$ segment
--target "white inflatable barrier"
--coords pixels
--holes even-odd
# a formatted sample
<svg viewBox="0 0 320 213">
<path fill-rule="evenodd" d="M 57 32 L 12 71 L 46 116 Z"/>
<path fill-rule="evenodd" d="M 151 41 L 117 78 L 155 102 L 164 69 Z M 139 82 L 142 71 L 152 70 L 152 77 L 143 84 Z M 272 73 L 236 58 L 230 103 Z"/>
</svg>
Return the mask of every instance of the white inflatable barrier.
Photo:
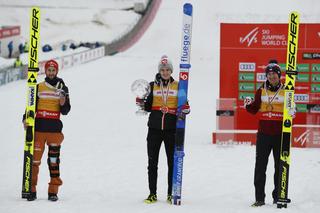
<svg viewBox="0 0 320 213">
<path fill-rule="evenodd" d="M 54 58 L 53 59 L 57 61 L 59 65 L 59 69 L 62 70 L 66 69 L 82 64 L 92 61 L 96 60 L 105 56 L 105 48 L 106 47 L 102 46 L 94 49 L 90 49 L 72 54 Z M 11 67 L 4 69 L 0 70 L 0 86 L 10 82 L 15 81 L 22 79 L 25 79 L 27 75 L 27 66 L 24 66 L 20 68 L 15 68 Z M 44 71 L 44 66 L 46 61 L 40 61 L 39 64 L 39 74 L 44 74 L 45 70 Z"/>
</svg>

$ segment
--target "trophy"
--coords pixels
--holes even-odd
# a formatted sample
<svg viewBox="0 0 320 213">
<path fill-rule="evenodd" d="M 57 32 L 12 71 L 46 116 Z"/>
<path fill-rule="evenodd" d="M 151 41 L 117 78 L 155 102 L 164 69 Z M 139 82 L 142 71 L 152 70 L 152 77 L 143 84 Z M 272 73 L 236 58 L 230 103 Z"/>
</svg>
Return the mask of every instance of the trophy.
<svg viewBox="0 0 320 213">
<path fill-rule="evenodd" d="M 138 79 L 132 83 L 131 88 L 132 93 L 134 93 L 136 97 L 140 99 L 144 99 L 149 95 L 150 91 L 150 87 L 149 82 L 143 79 Z M 136 112 L 137 115 L 146 115 L 147 113 L 144 109 L 144 104 L 138 104 L 137 102 L 138 109 Z"/>
</svg>

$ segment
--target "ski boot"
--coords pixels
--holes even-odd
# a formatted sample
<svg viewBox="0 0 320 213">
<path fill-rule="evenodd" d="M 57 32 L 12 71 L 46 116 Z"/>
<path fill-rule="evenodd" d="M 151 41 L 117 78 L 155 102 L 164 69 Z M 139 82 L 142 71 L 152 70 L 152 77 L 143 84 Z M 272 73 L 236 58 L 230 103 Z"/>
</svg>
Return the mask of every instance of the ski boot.
<svg viewBox="0 0 320 213">
<path fill-rule="evenodd" d="M 250 206 L 253 207 L 260 207 L 266 204 L 265 203 L 264 201 L 257 201 L 255 202 Z"/>
<path fill-rule="evenodd" d="M 37 199 L 37 193 L 35 192 L 31 192 L 27 197 L 27 201 L 33 201 Z"/>
<path fill-rule="evenodd" d="M 48 200 L 54 202 L 55 202 L 59 199 L 58 198 L 57 194 L 53 193 L 49 193 L 48 196 Z"/>
<path fill-rule="evenodd" d="M 143 201 L 148 204 L 149 204 L 157 202 L 157 195 L 155 194 L 151 194 Z"/>
</svg>

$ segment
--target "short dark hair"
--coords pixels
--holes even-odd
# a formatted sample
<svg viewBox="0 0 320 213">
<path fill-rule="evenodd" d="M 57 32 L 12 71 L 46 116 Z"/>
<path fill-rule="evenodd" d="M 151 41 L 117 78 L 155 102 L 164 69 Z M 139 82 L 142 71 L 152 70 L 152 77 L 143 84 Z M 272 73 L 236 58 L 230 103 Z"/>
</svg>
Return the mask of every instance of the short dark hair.
<svg viewBox="0 0 320 213">
<path fill-rule="evenodd" d="M 270 61 L 269 59 L 269 64 L 275 63 L 273 64 L 278 64 L 278 61 L 275 59 L 271 59 Z"/>
</svg>

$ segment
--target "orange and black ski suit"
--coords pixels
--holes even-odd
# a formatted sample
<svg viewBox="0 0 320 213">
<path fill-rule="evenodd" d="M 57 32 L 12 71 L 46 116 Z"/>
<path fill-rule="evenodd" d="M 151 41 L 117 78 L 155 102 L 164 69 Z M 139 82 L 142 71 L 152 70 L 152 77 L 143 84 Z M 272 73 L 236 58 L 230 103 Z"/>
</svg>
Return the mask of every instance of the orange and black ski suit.
<svg viewBox="0 0 320 213">
<path fill-rule="evenodd" d="M 38 179 L 39 167 L 41 163 L 41 159 L 45 149 L 45 143 L 48 147 L 48 156 L 47 161 L 50 173 L 50 180 L 48 189 L 48 193 L 57 194 L 59 186 L 62 185 L 62 181 L 60 177 L 60 171 L 59 167 L 60 161 L 60 154 L 61 144 L 64 138 L 62 131 L 63 125 L 60 119 L 60 114 L 66 115 L 70 111 L 71 105 L 70 106 L 69 92 L 62 79 L 56 77 L 54 81 L 47 82 L 47 78 L 46 77 L 46 81 L 42 82 L 37 85 L 38 90 L 37 97 L 36 111 L 35 128 L 34 155 L 32 170 L 32 192 L 36 192 L 36 190 Z M 61 91 L 65 92 L 66 102 L 60 107 L 60 95 Z M 59 83 L 61 86 L 62 90 L 55 88 Z"/>
</svg>

